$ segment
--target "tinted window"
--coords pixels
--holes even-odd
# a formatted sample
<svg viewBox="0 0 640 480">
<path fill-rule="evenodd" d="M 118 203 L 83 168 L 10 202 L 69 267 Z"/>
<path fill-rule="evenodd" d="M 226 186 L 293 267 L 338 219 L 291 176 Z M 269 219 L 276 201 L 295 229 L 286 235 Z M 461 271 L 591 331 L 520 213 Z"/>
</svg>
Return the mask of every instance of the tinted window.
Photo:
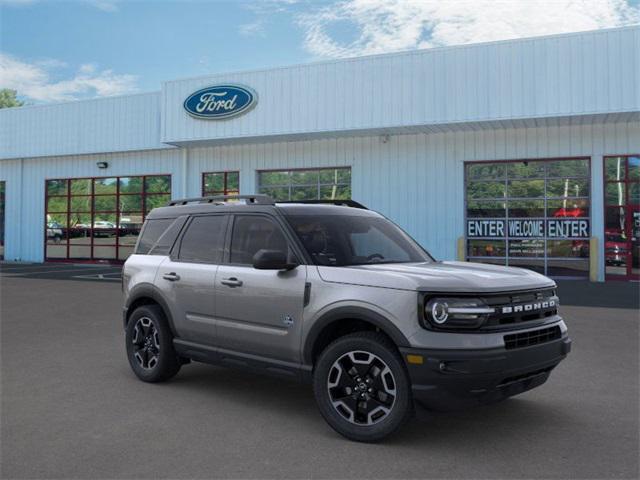
<svg viewBox="0 0 640 480">
<path fill-rule="evenodd" d="M 184 224 L 188 217 L 184 216 L 178 218 L 164 231 L 151 249 L 149 254 L 154 255 L 168 255 Z"/>
<path fill-rule="evenodd" d="M 423 262 L 431 260 L 421 247 L 412 240 L 399 228 L 385 218 L 370 216 L 334 215 L 293 215 L 287 217 L 308 253 L 317 265 L 342 266 L 389 263 Z"/>
<path fill-rule="evenodd" d="M 221 215 L 213 215 L 211 216 L 200 216 L 194 217 L 187 227 L 186 231 L 182 238 L 179 255 L 180 260 L 185 261 L 211 263 L 220 263 L 224 246 L 224 239 L 227 216 Z"/>
<path fill-rule="evenodd" d="M 173 223 L 174 219 L 157 219 L 153 220 L 148 220 L 145 225 L 136 250 L 136 254 L 147 254 L 151 248 L 172 223 Z"/>
<path fill-rule="evenodd" d="M 254 255 L 261 249 L 276 250 L 288 252 L 288 243 L 281 229 L 277 224 L 265 217 L 257 216 L 240 215 L 235 217 L 231 245 L 231 255 L 230 262 L 240 264 L 252 264 Z"/>
</svg>

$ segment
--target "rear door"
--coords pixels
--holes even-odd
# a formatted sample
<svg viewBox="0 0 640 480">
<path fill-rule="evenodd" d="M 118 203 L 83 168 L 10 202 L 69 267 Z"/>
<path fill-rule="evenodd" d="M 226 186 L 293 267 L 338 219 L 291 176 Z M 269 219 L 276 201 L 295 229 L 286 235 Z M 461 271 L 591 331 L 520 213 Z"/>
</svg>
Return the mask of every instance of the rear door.
<svg viewBox="0 0 640 480">
<path fill-rule="evenodd" d="M 232 222 L 228 262 L 219 267 L 216 279 L 216 312 L 218 343 L 222 348 L 296 363 L 300 361 L 300 338 L 303 318 L 304 296 L 306 277 L 306 266 L 301 265 L 290 271 L 258 270 L 252 267 L 253 256 L 260 249 L 287 251 L 292 261 L 296 255 L 291 239 L 277 220 L 271 216 L 256 214 L 235 214 Z"/>
<path fill-rule="evenodd" d="M 174 247 L 171 257 L 166 259 L 159 267 L 156 284 L 161 288 L 171 307 L 175 327 L 180 338 L 186 340 L 208 345 L 215 345 L 216 331 L 214 318 L 215 312 L 215 278 L 222 258 L 227 225 L 229 218 L 226 214 L 194 215 L 189 221 L 182 236 Z"/>
</svg>

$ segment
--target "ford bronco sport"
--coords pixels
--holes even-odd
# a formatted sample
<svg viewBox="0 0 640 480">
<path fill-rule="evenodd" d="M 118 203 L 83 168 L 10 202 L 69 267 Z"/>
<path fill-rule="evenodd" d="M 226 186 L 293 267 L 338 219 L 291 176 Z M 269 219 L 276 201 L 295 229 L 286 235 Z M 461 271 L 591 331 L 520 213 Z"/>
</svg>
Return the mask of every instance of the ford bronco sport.
<svg viewBox="0 0 640 480">
<path fill-rule="evenodd" d="M 194 361 L 252 369 L 311 382 L 321 415 L 338 433 L 357 441 L 377 441 L 397 430 L 413 413 L 414 400 L 431 409 L 450 409 L 500 400 L 542 385 L 571 348 L 565 324 L 559 314 L 555 283 L 542 275 L 523 269 L 462 262 L 438 262 L 390 220 L 353 201 L 277 203 L 265 195 L 179 199 L 149 213 L 133 255 L 126 261 L 123 272 L 124 308 L 123 314 L 128 360 L 135 374 L 145 382 L 165 381 L 177 374 L 183 364 Z"/>
</svg>

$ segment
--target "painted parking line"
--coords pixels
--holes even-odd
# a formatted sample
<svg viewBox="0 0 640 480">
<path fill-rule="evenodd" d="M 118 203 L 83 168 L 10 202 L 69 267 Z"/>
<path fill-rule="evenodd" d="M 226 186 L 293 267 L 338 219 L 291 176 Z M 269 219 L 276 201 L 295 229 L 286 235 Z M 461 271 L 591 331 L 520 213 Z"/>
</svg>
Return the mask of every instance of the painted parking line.
<svg viewBox="0 0 640 480">
<path fill-rule="evenodd" d="M 90 269 L 105 269 L 105 267 L 77 267 L 73 268 L 61 268 L 53 269 L 37 270 L 33 269 L 25 270 L 20 270 L 12 271 L 8 272 L 4 270 L 0 270 L 0 275 L 7 276 L 35 275 L 54 273 L 83 272 L 85 272 Z"/>
<path fill-rule="evenodd" d="M 83 275 L 75 275 L 70 278 L 104 281 L 119 282 L 121 281 L 120 273 L 107 273 L 103 274 L 97 273 L 99 274 Z M 113 278 L 110 277 L 116 275 L 118 276 Z"/>
</svg>

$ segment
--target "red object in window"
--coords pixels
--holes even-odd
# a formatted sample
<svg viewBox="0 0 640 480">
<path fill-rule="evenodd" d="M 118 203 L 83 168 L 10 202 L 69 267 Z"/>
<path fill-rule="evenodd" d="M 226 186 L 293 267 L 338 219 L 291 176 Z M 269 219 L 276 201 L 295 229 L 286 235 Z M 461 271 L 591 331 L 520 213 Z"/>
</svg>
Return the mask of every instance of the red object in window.
<svg viewBox="0 0 640 480">
<path fill-rule="evenodd" d="M 569 217 L 571 218 L 584 217 L 586 212 L 582 209 L 577 207 L 570 209 L 565 208 L 561 208 L 555 211 L 553 215 L 555 217 Z"/>
</svg>

